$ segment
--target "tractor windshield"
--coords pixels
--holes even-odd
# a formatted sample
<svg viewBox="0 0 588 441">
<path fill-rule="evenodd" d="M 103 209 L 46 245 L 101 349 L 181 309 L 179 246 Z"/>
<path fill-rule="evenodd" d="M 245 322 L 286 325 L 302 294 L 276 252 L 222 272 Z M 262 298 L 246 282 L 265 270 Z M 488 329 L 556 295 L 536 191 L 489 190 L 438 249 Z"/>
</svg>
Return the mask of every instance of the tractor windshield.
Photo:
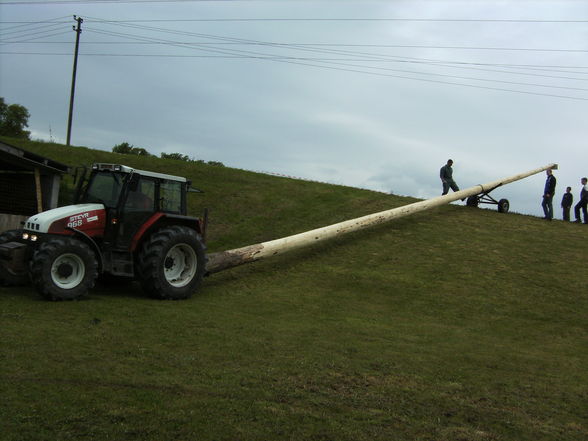
<svg viewBox="0 0 588 441">
<path fill-rule="evenodd" d="M 108 171 L 99 171 L 93 173 L 90 177 L 82 202 L 92 203 L 96 202 L 101 203 L 110 208 L 116 207 L 122 187 L 122 178 L 119 174 Z"/>
</svg>

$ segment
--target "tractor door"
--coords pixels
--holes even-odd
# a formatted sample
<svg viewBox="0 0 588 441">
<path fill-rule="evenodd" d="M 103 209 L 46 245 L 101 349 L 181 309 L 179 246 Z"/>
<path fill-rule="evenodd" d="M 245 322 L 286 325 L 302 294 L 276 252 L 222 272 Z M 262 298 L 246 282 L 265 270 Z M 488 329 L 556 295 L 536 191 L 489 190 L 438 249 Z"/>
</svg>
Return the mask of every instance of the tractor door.
<svg viewBox="0 0 588 441">
<path fill-rule="evenodd" d="M 130 186 L 119 217 L 119 228 L 116 243 L 117 249 L 128 249 L 134 236 L 143 225 L 156 211 L 156 184 L 155 180 L 144 176 L 134 175 L 134 178 L 139 180 Z"/>
</svg>

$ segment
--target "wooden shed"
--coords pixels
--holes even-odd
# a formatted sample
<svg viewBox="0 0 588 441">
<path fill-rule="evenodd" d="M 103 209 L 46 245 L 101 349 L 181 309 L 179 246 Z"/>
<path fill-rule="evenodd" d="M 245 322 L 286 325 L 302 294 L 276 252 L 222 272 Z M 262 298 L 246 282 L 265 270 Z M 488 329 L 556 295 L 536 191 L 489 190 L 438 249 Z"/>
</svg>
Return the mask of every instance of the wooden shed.
<svg viewBox="0 0 588 441">
<path fill-rule="evenodd" d="M 27 218 L 36 213 L 57 207 L 59 191 L 62 175 L 71 171 L 68 166 L 4 142 L 0 140 L 0 232 L 21 227 L 21 223 Z"/>
</svg>

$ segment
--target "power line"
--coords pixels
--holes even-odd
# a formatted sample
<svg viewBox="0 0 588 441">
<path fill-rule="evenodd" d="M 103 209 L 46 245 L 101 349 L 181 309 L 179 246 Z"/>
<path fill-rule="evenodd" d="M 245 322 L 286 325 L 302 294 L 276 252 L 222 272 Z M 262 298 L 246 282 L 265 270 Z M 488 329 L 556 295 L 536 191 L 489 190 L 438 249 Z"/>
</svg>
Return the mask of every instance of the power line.
<svg viewBox="0 0 588 441">
<path fill-rule="evenodd" d="M 383 45 L 381 44 L 353 44 L 331 43 L 276 43 L 218 42 L 212 43 L 208 42 L 176 41 L 177 44 L 188 45 L 211 46 L 220 46 L 275 45 L 281 47 L 294 49 L 304 47 L 310 48 L 319 47 L 355 47 L 378 48 L 413 48 L 416 46 Z M 428 64 L 441 63 L 470 65 L 503 67 L 534 68 L 579 69 L 588 69 L 588 66 L 576 66 L 533 64 L 490 63 L 443 60 L 428 60 Z M 161 45 L 167 43 L 134 41 L 86 41 L 84 45 Z M 539 51 L 548 52 L 552 51 L 565 52 L 588 52 L 588 49 L 556 49 L 526 48 L 490 48 L 493 50 L 516 51 Z M 72 41 L 36 41 L 35 44 L 72 44 Z M 451 49 L 451 47 L 445 46 L 429 46 L 419 45 L 418 48 L 427 49 Z M 30 41 L 0 41 L 0 43 L 9 44 L 26 44 Z M 486 50 L 489 48 L 471 46 L 463 47 L 457 49 Z M 378 56 L 375 54 L 364 53 L 366 56 L 371 55 Z M 368 61 L 379 61 L 377 60 L 365 60 Z M 409 57 L 398 57 L 401 58 L 411 58 Z"/>
<path fill-rule="evenodd" d="M 168 54 L 107 53 L 81 53 L 80 55 L 87 57 L 124 57 L 153 58 L 223 58 L 244 59 L 278 61 L 289 61 L 321 63 L 336 66 L 355 67 L 363 69 L 368 69 L 376 71 L 385 71 L 421 75 L 432 76 L 455 79 L 496 83 L 514 85 L 569 90 L 584 91 L 588 91 L 588 88 L 584 88 L 541 84 L 472 77 L 465 77 L 461 76 L 427 72 L 421 72 L 408 70 L 369 66 L 363 66 L 352 64 L 338 62 L 334 60 L 314 58 L 308 58 L 281 56 L 248 56 L 242 55 L 238 56 L 210 55 L 190 55 Z M 0 52 L 0 54 L 23 55 L 68 56 L 71 54 L 65 53 L 31 52 L 22 53 L 13 52 Z M 588 79 L 571 78 L 536 75 L 541 77 L 576 80 L 581 81 L 588 81 Z M 368 70 L 362 73 L 370 73 Z M 321 67 L 320 64 L 315 67 Z"/>
<path fill-rule="evenodd" d="M 480 81 L 529 87 L 538 87 L 582 91 L 587 89 L 572 87 L 510 81 L 433 73 L 364 65 L 349 64 L 351 56 L 361 58 L 354 62 L 397 62 L 421 64 L 435 67 L 466 68 L 465 66 L 454 66 L 449 62 L 438 60 L 412 59 L 405 57 L 345 50 L 341 47 L 357 47 L 361 45 L 295 44 L 270 42 L 190 32 L 136 24 L 91 19 L 90 22 L 144 31 L 202 38 L 215 42 L 187 43 L 141 35 L 97 29 L 90 27 L 86 31 L 111 37 L 123 38 L 144 44 L 155 44 L 189 49 L 211 54 L 209 58 L 216 57 L 246 59 L 279 62 L 325 69 L 426 82 L 534 95 L 586 101 L 588 98 L 486 86 L 450 81 L 445 79 L 457 80 Z M 347 57 L 340 60 L 335 60 L 326 58 L 291 56 L 283 53 L 283 49 Z M 86 54 L 91 56 L 177 57 L 189 58 L 204 57 L 201 55 L 186 56 L 167 54 Z M 250 50 L 226 48 L 230 45 L 253 46 L 276 49 L 282 53 L 274 54 Z M 370 47 L 397 47 L 389 45 L 366 45 Z M 43 33 L 47 36 L 47 30 L 30 34 L 26 37 Z M 413 75 L 442 78 L 438 79 L 415 77 Z M 521 72 L 497 72 L 521 75 Z M 585 80 L 576 78 L 566 78 L 574 80 Z M 36 37 L 26 41 L 31 41 L 41 37 Z M 543 76 L 528 73 L 526 75 Z"/>
<path fill-rule="evenodd" d="M 4 22 L 0 21 L 0 25 L 5 24 L 19 24 L 17 25 L 8 27 L 3 30 L 8 30 L 21 27 L 27 26 L 32 24 L 36 24 L 59 23 L 69 23 L 69 21 L 59 21 L 58 23 L 58 20 L 65 20 L 63 19 L 70 17 L 68 16 L 60 16 L 62 17 L 58 17 L 51 19 L 37 21 L 11 22 Z"/>
<path fill-rule="evenodd" d="M 351 22 L 364 21 L 403 22 L 449 22 L 453 23 L 457 22 L 472 23 L 482 22 L 499 23 L 582 23 L 588 23 L 588 20 L 568 19 L 555 20 L 551 19 L 470 19 L 448 18 L 195 18 L 193 19 L 146 19 L 124 20 L 103 20 L 114 23 L 137 23 L 160 22 L 269 22 L 276 21 L 280 22 L 287 21 L 297 22 L 302 21 L 316 21 L 320 22 L 329 21 Z"/>
<path fill-rule="evenodd" d="M 353 44 L 299 43 L 277 43 L 222 37 L 206 34 L 202 34 L 134 24 L 123 24 L 123 21 L 117 21 L 97 19 L 92 19 L 88 21 L 151 31 L 194 36 L 210 39 L 221 40 L 213 43 L 209 42 L 182 42 L 166 40 L 156 40 L 139 37 L 143 41 L 125 42 L 129 44 L 148 44 L 152 45 L 173 44 L 183 47 L 197 46 L 201 48 L 205 46 L 234 45 L 248 45 L 267 46 L 299 50 L 337 54 L 347 57 L 351 54 L 363 56 L 368 58 L 353 61 L 364 61 L 368 62 L 377 61 L 414 63 L 436 65 L 443 67 L 482 70 L 477 68 L 469 67 L 476 65 L 489 65 L 485 63 L 478 63 L 456 62 L 441 60 L 430 60 L 416 59 L 410 60 L 405 57 L 392 56 L 353 51 L 336 50 L 331 48 L 352 47 L 362 47 L 379 48 L 398 47 L 398 45 Z M 492 48 L 492 49 L 532 51 L 540 50 L 545 51 L 577 51 L 568 49 Z M 1 43 L 30 43 L 38 39 L 31 39 L 22 41 L 4 41 Z M 138 36 L 118 33 L 127 38 L 131 37 L 137 40 Z M 536 76 L 536 74 L 509 72 L 515 74 Z M 439 46 L 425 46 L 421 45 L 417 47 L 430 48 L 439 48 Z M 467 47 L 469 49 L 487 49 L 489 48 Z M 512 68 L 514 66 L 502 65 L 500 67 Z M 118 42 L 103 42 L 103 44 L 113 44 Z M 503 72 L 505 71 L 487 70 L 495 72 Z M 525 65 L 516 67 L 527 68 Z M 95 31 L 102 32 L 109 36 L 105 31 Z M 352 61 L 346 57 L 345 61 Z M 375 59 L 370 57 L 380 57 Z M 458 63 L 460 66 L 453 65 Z M 577 65 L 572 67 L 579 68 Z M 112 33 L 109 35 L 118 35 Z M 91 42 L 96 44 L 100 42 Z"/>
<path fill-rule="evenodd" d="M 228 2 L 234 0 L 40 0 L 38 1 L 16 1 L 0 2 L 0 6 L 7 5 L 48 5 L 55 4 L 59 5 L 68 4 L 96 4 L 125 3 L 185 3 L 208 2 L 214 1 L 217 2 Z"/>
<path fill-rule="evenodd" d="M 5 32 L 0 32 L 0 37 L 4 38 L 10 34 L 18 34 L 16 35 L 11 35 L 7 38 L 20 38 L 35 35 L 52 31 L 63 28 L 63 24 L 48 24 L 44 25 L 26 29 L 16 30 L 4 33 Z M 38 32 L 31 32 L 33 31 L 40 31 Z M 26 34 L 21 36 L 20 34 Z M 44 29 L 41 31 L 39 30 Z"/>
<path fill-rule="evenodd" d="M 42 35 L 38 36 L 34 38 L 30 38 L 26 40 L 19 41 L 18 43 L 29 43 L 33 42 L 38 43 L 34 40 L 37 40 L 43 38 L 47 38 L 60 35 L 69 34 L 69 31 L 58 31 L 60 32 L 50 33 L 46 33 Z M 0 41 L 0 44 L 12 44 L 15 42 L 9 41 Z"/>
<path fill-rule="evenodd" d="M 234 50 L 223 50 L 198 47 L 198 45 L 183 45 L 173 41 L 133 35 L 118 32 L 106 31 L 102 31 L 94 29 L 90 30 L 86 29 L 88 31 L 106 35 L 119 36 L 145 41 L 156 42 L 172 46 L 194 49 L 202 51 L 227 55 L 237 55 L 243 58 L 263 60 L 302 65 L 333 70 L 352 72 L 373 75 L 406 79 L 429 82 L 485 89 L 504 91 L 537 95 L 580 100 L 588 100 L 588 98 L 584 98 L 515 90 L 460 83 L 438 80 L 410 77 L 356 69 L 356 66 L 365 70 L 365 66 L 360 66 L 348 65 L 344 67 L 340 67 L 333 63 L 313 64 L 305 60 L 297 59 L 293 57 L 289 58 L 250 51 Z M 403 73 L 433 75 L 447 78 L 464 79 L 478 81 L 490 81 L 498 83 L 503 83 L 539 87 L 552 87 L 552 86 L 523 83 L 507 82 L 496 80 L 469 78 L 438 74 L 433 74 L 410 71 L 394 70 L 394 71 Z M 578 88 L 568 88 L 575 90 L 586 90 Z M 553 86 L 559 89 L 564 87 Z M 378 68 L 370 68 L 375 70 Z"/>
<path fill-rule="evenodd" d="M 290 22 L 310 21 L 323 22 L 327 21 L 340 22 L 377 21 L 388 22 L 438 22 L 461 23 L 476 23 L 480 22 L 495 23 L 549 23 L 588 23 L 588 19 L 504 19 L 498 18 L 494 19 L 484 18 L 430 18 L 408 17 L 380 17 L 376 18 L 362 17 L 300 17 L 296 18 L 290 17 L 239 17 L 235 18 L 193 18 L 171 19 L 140 19 L 118 20 L 100 20 L 101 22 L 118 23 L 195 22 Z M 5 5 L 58 4 L 79 4 L 135 3 L 173 3 L 222 1 L 226 2 L 235 0 L 41 0 L 37 1 L 16 1 L 0 2 L 0 6 Z M 9 23 L 21 23 L 26 24 L 34 22 L 20 21 L 0 21 L 0 24 Z"/>
<path fill-rule="evenodd" d="M 277 47 L 286 46 L 294 47 L 297 46 L 314 46 L 319 47 L 323 46 L 346 47 L 400 48 L 407 49 L 431 49 L 474 50 L 503 51 L 538 52 L 567 52 L 588 53 L 588 49 L 526 48 L 493 47 L 459 46 L 425 45 L 391 45 L 359 44 L 343 44 L 321 43 L 301 44 L 283 43 L 267 42 L 228 37 L 217 36 L 208 34 L 197 33 L 157 27 L 110 21 L 96 18 L 89 18 L 91 22 L 114 25 L 117 26 L 179 35 L 183 35 L 201 37 L 229 42 L 245 43 Z"/>
<path fill-rule="evenodd" d="M 144 41 L 157 42 L 161 44 L 166 44 L 193 49 L 228 55 L 235 55 L 246 58 L 262 59 L 286 62 L 294 60 L 308 62 L 308 60 L 304 60 L 299 57 L 289 57 L 270 55 L 263 53 L 252 51 L 217 49 L 204 48 L 196 44 L 183 45 L 173 41 L 141 37 L 129 34 L 107 31 L 98 31 L 94 30 L 94 32 L 102 32 L 106 34 L 117 35 L 123 36 L 127 38 L 138 38 Z M 203 34 L 137 25 L 127 24 L 117 24 L 117 26 L 136 28 L 145 30 L 169 33 L 173 34 L 188 35 L 216 39 L 226 42 L 232 42 L 247 43 L 264 46 L 283 48 L 282 44 L 240 39 L 229 37 L 222 37 Z M 346 65 L 348 67 L 358 67 L 364 69 L 383 70 L 422 75 L 433 75 L 442 77 L 501 83 L 540 87 L 549 87 L 573 90 L 586 90 L 581 88 L 569 88 L 562 86 L 550 86 L 509 81 L 491 80 L 467 77 L 465 78 L 453 75 L 448 75 L 432 73 L 425 73 L 395 69 L 350 65 Z M 351 51 L 327 50 L 322 49 L 315 52 L 322 52 L 342 54 L 347 55 Z M 288 45 L 294 49 L 308 51 L 309 49 L 305 47 Z M 345 66 L 345 64 L 329 62 L 334 65 L 336 64 Z M 318 61 L 310 60 L 316 62 L 329 63 L 326 61 Z M 315 66 L 316 67 L 326 67 L 322 65 Z M 370 57 L 374 54 L 368 54 Z M 356 55 L 357 51 L 352 54 Z"/>
<path fill-rule="evenodd" d="M 336 49 L 331 49 L 329 44 L 300 44 L 268 42 L 221 36 L 183 31 L 173 30 L 157 27 L 145 26 L 133 24 L 115 24 L 116 26 L 127 27 L 144 30 L 168 33 L 185 36 L 194 36 L 200 38 L 217 40 L 213 43 L 205 42 L 194 43 L 188 42 L 175 42 L 173 43 L 188 47 L 192 47 L 196 46 L 202 49 L 204 46 L 215 45 L 243 45 L 266 46 L 282 49 L 284 48 L 311 52 L 341 55 L 348 57 L 349 55 L 367 57 L 363 61 L 407 62 L 408 63 L 412 62 L 432 65 L 436 64 L 443 67 L 478 70 L 485 70 L 476 67 L 464 66 L 466 63 L 462 62 L 458 63 L 442 60 L 428 60 L 378 54 L 374 54 L 370 52 L 361 52 Z M 151 40 L 149 41 L 142 41 L 137 44 L 168 44 L 171 40 Z M 386 47 L 390 45 L 341 45 L 335 44 L 335 47 Z M 538 74 L 514 72 L 509 72 L 516 74 L 534 76 Z M 452 64 L 460 64 L 460 66 L 447 66 L 439 63 Z M 505 73 L 502 71 L 485 69 L 488 71 Z M 249 51 L 239 51 L 242 53 L 252 53 Z M 123 33 L 119 35 L 133 35 Z M 517 68 L 524 68 L 524 66 L 517 66 Z M 563 73 L 569 73 L 564 70 Z"/>
</svg>

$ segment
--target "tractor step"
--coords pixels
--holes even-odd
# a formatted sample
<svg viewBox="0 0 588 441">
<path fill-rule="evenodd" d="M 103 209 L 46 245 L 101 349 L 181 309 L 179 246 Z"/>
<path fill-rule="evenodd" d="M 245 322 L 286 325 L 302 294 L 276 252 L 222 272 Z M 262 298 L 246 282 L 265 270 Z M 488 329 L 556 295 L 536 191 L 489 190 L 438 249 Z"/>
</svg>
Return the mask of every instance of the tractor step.
<svg viewBox="0 0 588 441">
<path fill-rule="evenodd" d="M 105 265 L 104 270 L 109 273 L 116 276 L 134 277 L 134 266 L 133 257 L 132 253 L 125 251 L 111 251 L 104 253 L 104 262 L 108 262 L 109 267 Z"/>
</svg>

